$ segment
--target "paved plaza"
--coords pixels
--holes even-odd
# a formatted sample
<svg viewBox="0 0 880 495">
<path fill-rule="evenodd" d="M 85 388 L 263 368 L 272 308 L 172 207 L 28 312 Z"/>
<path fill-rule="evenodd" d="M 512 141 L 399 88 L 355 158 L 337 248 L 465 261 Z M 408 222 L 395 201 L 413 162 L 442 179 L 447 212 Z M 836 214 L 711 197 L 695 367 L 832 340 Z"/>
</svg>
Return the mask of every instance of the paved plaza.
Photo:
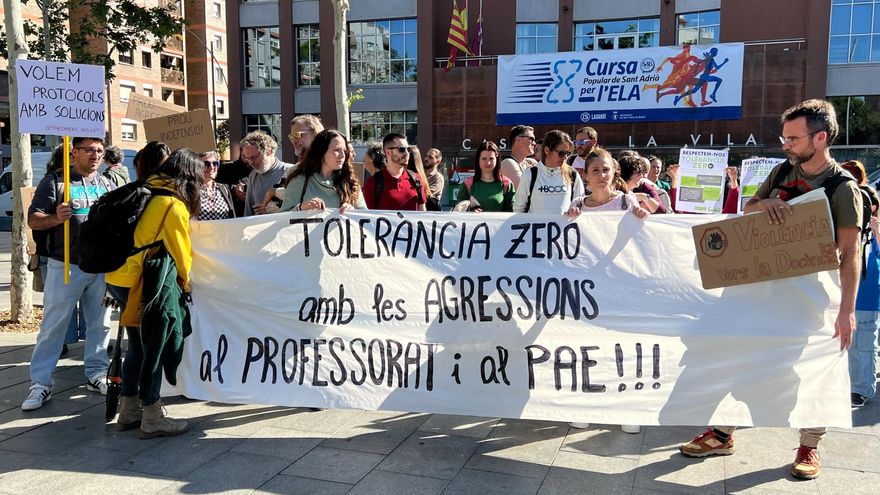
<svg viewBox="0 0 880 495">
<path fill-rule="evenodd" d="M 169 415 L 190 420 L 191 430 L 180 437 L 140 441 L 135 432 L 117 432 L 114 425 L 104 423 L 104 398 L 86 391 L 82 365 L 82 343 L 73 346 L 55 372 L 56 387 L 52 400 L 38 411 L 24 412 L 19 407 L 29 388 L 28 366 L 36 334 L 0 333 L 0 494 L 182 493 L 361 494 L 682 494 L 876 494 L 880 489 L 880 398 L 853 413 L 853 429 L 830 431 L 821 445 L 822 475 L 814 481 L 796 481 L 787 473 L 797 446 L 797 431 L 783 428 L 743 428 L 736 433 L 737 454 L 724 458 L 688 459 L 678 454 L 677 445 L 703 430 L 698 427 L 643 427 L 640 434 L 628 435 L 615 426 L 593 425 L 587 430 L 570 429 L 567 423 L 382 411 L 320 410 L 214 403 L 175 397 L 166 400 Z M 9 233 L 0 234 L 0 308 L 9 308 Z"/>
</svg>

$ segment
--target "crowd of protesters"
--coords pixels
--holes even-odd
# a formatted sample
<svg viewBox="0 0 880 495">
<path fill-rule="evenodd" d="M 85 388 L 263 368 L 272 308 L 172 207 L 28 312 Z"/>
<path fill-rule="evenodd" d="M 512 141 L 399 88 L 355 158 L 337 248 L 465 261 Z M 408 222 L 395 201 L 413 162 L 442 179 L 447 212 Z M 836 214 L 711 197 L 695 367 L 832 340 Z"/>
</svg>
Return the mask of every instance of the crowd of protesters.
<svg viewBox="0 0 880 495">
<path fill-rule="evenodd" d="M 288 136 L 297 154 L 294 163 L 285 163 L 276 156 L 278 143 L 264 131 L 252 131 L 240 140 L 240 157 L 223 165 L 216 151 L 171 150 L 161 142 L 149 142 L 135 157 L 136 180 L 166 192 L 148 206 L 137 226 L 134 238 L 140 243 L 162 240 L 165 254 L 175 266 L 179 290 L 188 293 L 191 262 L 189 220 L 209 221 L 286 211 L 371 209 L 401 211 L 441 211 L 446 195 L 452 199 L 449 210 L 466 212 L 509 212 L 575 216 L 595 212 L 625 212 L 643 220 L 652 215 L 675 213 L 680 166 L 671 163 L 664 169 L 660 158 L 626 150 L 614 154 L 600 147 L 596 128 L 578 128 L 574 138 L 558 129 L 537 137 L 532 126 L 518 125 L 510 130 L 511 156 L 503 158 L 496 142 L 485 140 L 474 151 L 474 174 L 458 182 L 455 196 L 443 194 L 452 181 L 443 172 L 441 151 L 432 147 L 423 153 L 402 134 L 390 133 L 379 142 L 367 143 L 362 163 L 367 179 L 359 178 L 352 143 L 342 132 L 325 128 L 317 117 L 306 115 L 293 118 Z M 62 284 L 63 222 L 70 221 L 74 240 L 77 226 L 86 219 L 91 205 L 102 195 L 130 181 L 120 152 L 96 138 L 73 139 L 71 191 L 77 200 L 75 209 L 61 200 L 63 193 L 59 184 L 60 148 L 37 190 L 27 224 L 48 238 L 41 265 L 46 265 L 45 288 L 46 312 L 31 363 L 31 390 L 21 409 L 33 411 L 52 398 L 52 373 L 70 334 L 80 326 L 86 329 L 85 367 L 89 390 L 106 394 L 107 348 L 109 337 L 109 314 L 102 304 L 105 288 L 129 312 L 139 304 L 140 280 L 155 252 L 132 256 L 123 268 L 105 276 L 85 274 L 77 270 L 75 242 L 71 241 L 71 284 Z M 877 336 L 880 325 L 880 254 L 877 192 L 868 186 L 864 166 L 856 160 L 837 165 L 827 151 L 837 132 L 836 118 L 829 103 L 811 99 L 783 114 L 783 148 L 793 169 L 793 180 L 816 187 L 820 178 L 844 168 L 855 180 L 840 192 L 851 210 L 853 190 L 866 189 L 871 199 L 870 240 L 861 250 L 863 272 L 854 301 L 852 348 L 849 353 L 853 407 L 859 407 L 876 395 Z M 123 370 L 121 408 L 117 422 L 120 429 L 140 428 L 142 437 L 177 435 L 187 430 L 187 423 L 165 417 L 159 395 L 162 367 L 144 368 L 151 355 L 143 333 L 164 330 L 136 326 L 126 326 L 129 344 Z M 680 448 L 687 456 L 725 455 L 733 452 L 733 428 L 714 427 Z M 803 429 L 801 446 L 791 472 L 795 477 L 812 478 L 819 474 L 817 446 L 824 428 Z M 763 212 L 771 222 L 781 219 L 787 206 L 767 181 L 746 206 L 746 212 Z M 739 197 L 738 167 L 727 167 L 723 213 L 737 213 Z M 838 214 L 833 206 L 842 260 L 852 254 L 844 245 L 859 214 Z M 840 316 L 838 332 L 843 348 L 850 340 Z M 639 426 L 623 425 L 625 433 L 638 433 Z M 108 165 L 103 175 L 97 173 L 102 157 Z M 586 428 L 587 423 L 572 423 L 573 428 Z"/>
</svg>

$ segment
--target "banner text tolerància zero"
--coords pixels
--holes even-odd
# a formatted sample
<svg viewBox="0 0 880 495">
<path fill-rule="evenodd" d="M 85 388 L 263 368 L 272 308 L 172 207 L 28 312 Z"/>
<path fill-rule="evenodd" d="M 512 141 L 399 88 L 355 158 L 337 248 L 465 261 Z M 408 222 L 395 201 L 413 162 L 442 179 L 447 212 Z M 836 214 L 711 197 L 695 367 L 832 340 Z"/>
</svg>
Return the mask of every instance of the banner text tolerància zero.
<svg viewBox="0 0 880 495">
<path fill-rule="evenodd" d="M 404 220 L 396 224 L 383 217 L 357 219 L 336 217 L 327 219 L 319 218 L 297 218 L 289 220 L 291 225 L 302 225 L 304 239 L 302 243 L 305 257 L 311 256 L 313 248 L 320 248 L 324 256 L 366 259 L 384 257 L 463 259 L 490 259 L 492 241 L 488 225 L 483 222 L 473 223 L 449 221 L 445 222 L 413 220 Z M 513 234 L 509 244 L 502 246 L 504 259 L 574 259 L 579 255 L 581 247 L 581 234 L 578 224 L 573 222 L 562 225 L 555 222 L 525 222 L 506 226 Z M 319 240 L 312 236 L 320 223 L 324 225 Z"/>
</svg>

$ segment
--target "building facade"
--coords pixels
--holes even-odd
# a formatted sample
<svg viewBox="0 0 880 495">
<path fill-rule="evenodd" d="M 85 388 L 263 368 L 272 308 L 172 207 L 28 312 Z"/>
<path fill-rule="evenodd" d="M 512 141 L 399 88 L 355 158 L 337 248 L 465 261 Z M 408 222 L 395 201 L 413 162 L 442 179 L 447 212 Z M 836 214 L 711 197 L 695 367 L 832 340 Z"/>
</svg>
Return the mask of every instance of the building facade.
<svg viewBox="0 0 880 495">
<path fill-rule="evenodd" d="M 626 0 L 471 0 L 467 2 L 471 37 L 481 9 L 484 22 L 481 56 L 459 57 L 453 68 L 445 72 L 450 48 L 446 40 L 452 15 L 452 0 L 359 0 L 350 2 L 347 56 L 349 91 L 362 90 L 364 98 L 351 106 L 351 138 L 358 146 L 391 130 L 402 132 L 421 147 L 439 147 L 447 157 L 469 159 L 471 145 L 484 139 L 505 140 L 510 127 L 495 126 L 496 63 L 499 55 L 545 51 L 599 50 L 715 42 L 742 42 L 745 46 L 742 119 L 731 121 L 699 121 L 596 125 L 602 145 L 611 148 L 633 148 L 673 158 L 681 146 L 729 147 L 733 158 L 781 153 L 779 115 L 785 108 L 807 98 L 830 98 L 838 109 L 842 131 L 834 149 L 837 158 L 860 158 L 871 168 L 879 167 L 877 146 L 880 141 L 880 86 L 874 82 L 880 73 L 880 0 Z M 293 153 L 285 138 L 290 118 L 299 113 L 319 114 L 327 125 L 335 125 L 335 103 L 331 67 L 320 60 L 332 60 L 333 13 L 330 0 L 227 0 L 230 67 L 236 68 L 229 75 L 229 110 L 232 141 L 252 129 L 266 129 L 282 143 L 284 155 Z M 539 126 L 538 134 L 556 127 L 573 133 L 576 124 Z"/>
</svg>

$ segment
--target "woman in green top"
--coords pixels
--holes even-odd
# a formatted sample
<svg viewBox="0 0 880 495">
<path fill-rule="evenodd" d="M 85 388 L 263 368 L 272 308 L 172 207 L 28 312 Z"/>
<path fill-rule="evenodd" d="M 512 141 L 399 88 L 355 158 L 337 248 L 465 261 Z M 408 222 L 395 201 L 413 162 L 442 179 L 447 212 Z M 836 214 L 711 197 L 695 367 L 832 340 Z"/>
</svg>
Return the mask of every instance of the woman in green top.
<svg viewBox="0 0 880 495">
<path fill-rule="evenodd" d="M 500 212 L 512 212 L 515 188 L 511 181 L 502 175 L 498 145 L 491 141 L 485 141 L 477 148 L 475 157 L 477 164 L 474 176 L 466 179 L 458 191 L 457 201 L 470 201 L 472 205 L 471 211 Z"/>
<path fill-rule="evenodd" d="M 322 210 L 326 208 L 339 208 L 341 213 L 350 208 L 365 209 L 366 205 L 361 193 L 361 187 L 353 172 L 348 150 L 348 143 L 344 135 L 333 129 L 325 129 L 317 134 L 303 159 L 291 175 L 285 191 L 281 211 L 300 210 Z"/>
</svg>

